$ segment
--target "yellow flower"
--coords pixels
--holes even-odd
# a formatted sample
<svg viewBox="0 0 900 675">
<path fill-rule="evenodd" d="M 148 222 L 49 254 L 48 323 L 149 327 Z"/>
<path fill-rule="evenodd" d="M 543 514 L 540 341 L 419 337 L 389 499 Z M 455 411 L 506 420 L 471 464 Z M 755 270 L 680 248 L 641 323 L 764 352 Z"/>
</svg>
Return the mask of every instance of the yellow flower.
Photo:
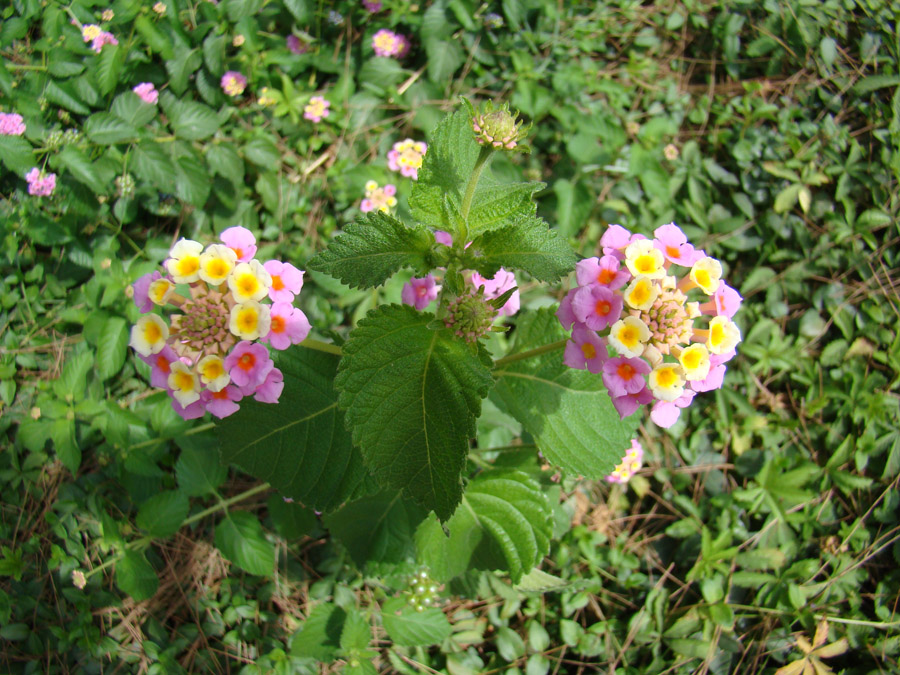
<svg viewBox="0 0 900 675">
<path fill-rule="evenodd" d="M 170 373 L 167 380 L 168 387 L 172 390 L 172 395 L 182 407 L 186 407 L 200 399 L 200 384 L 198 376 L 194 373 L 181 361 L 173 361 L 170 365 Z"/>
<path fill-rule="evenodd" d="M 211 285 L 216 286 L 224 283 L 235 266 L 237 255 L 231 248 L 221 244 L 212 244 L 199 257 L 199 278 Z"/>
<path fill-rule="evenodd" d="M 608 337 L 609 343 L 619 354 L 628 358 L 634 358 L 640 356 L 644 350 L 646 342 L 650 339 L 651 335 L 649 328 L 638 317 L 627 316 L 615 323 L 612 327 Z"/>
<path fill-rule="evenodd" d="M 728 318 L 720 315 L 713 318 L 710 322 L 706 344 L 710 352 L 717 355 L 724 354 L 734 349 L 741 340 L 741 336 L 739 328 Z"/>
<path fill-rule="evenodd" d="M 263 299 L 268 294 L 268 290 L 272 285 L 272 278 L 259 261 L 254 259 L 247 263 L 239 263 L 228 278 L 228 284 L 233 296 L 239 304 L 251 300 L 258 301 Z"/>
<path fill-rule="evenodd" d="M 662 363 L 651 371 L 648 377 L 648 384 L 654 397 L 660 400 L 669 402 L 674 401 L 682 395 L 685 381 L 683 368 L 679 364 L 666 363 Z"/>
<path fill-rule="evenodd" d="M 645 276 L 637 276 L 626 289 L 624 293 L 624 300 L 631 308 L 643 311 L 648 311 L 656 300 L 660 291 L 658 286 L 653 283 L 651 279 Z"/>
<path fill-rule="evenodd" d="M 710 363 L 709 352 L 703 344 L 697 343 L 683 349 L 678 357 L 680 363 L 684 370 L 686 380 L 691 381 L 697 381 L 705 379 L 709 375 Z"/>
<path fill-rule="evenodd" d="M 691 281 L 698 286 L 708 295 L 714 294 L 719 285 L 722 273 L 722 267 L 718 260 L 707 256 L 695 262 L 691 269 L 690 276 Z"/>
<path fill-rule="evenodd" d="M 169 335 L 168 326 L 162 318 L 155 314 L 143 314 L 131 329 L 130 346 L 141 355 L 146 357 L 158 353 L 164 348 Z"/>
<path fill-rule="evenodd" d="M 224 361 L 219 355 L 207 355 L 200 360 L 197 365 L 197 369 L 201 382 L 206 385 L 209 390 L 213 392 L 221 391 L 230 381 L 230 377 L 224 366 Z"/>
<path fill-rule="evenodd" d="M 660 279 L 667 275 L 664 265 L 665 259 L 661 251 L 655 247 L 652 240 L 643 239 L 631 242 L 625 249 L 625 264 L 634 277 L 643 276 L 652 279 Z"/>
<path fill-rule="evenodd" d="M 181 238 L 173 247 L 166 262 L 166 268 L 176 284 L 190 283 L 199 280 L 200 254 L 203 249 L 202 245 L 198 242 Z"/>
<path fill-rule="evenodd" d="M 231 309 L 229 331 L 243 340 L 255 340 L 268 334 L 271 326 L 271 316 L 269 306 L 260 304 L 257 300 L 249 300 L 243 303 L 236 305 Z"/>
</svg>

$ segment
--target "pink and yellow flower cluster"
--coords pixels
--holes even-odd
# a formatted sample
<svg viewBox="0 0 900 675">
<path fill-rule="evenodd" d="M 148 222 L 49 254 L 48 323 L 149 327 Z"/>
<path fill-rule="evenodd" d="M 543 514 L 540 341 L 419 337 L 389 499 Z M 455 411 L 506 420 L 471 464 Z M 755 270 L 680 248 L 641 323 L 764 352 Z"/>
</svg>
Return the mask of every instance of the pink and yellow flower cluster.
<svg viewBox="0 0 900 675">
<path fill-rule="evenodd" d="M 734 357 L 736 345 L 741 341 L 741 333 L 732 319 L 743 298 L 722 280 L 721 262 L 694 248 L 678 226 L 673 223 L 656 228 L 652 240 L 614 224 L 600 240 L 603 256 L 584 259 L 576 265 L 577 287 L 570 290 L 556 314 L 562 324 L 573 333 L 566 347 L 564 361 L 568 366 L 600 374 L 621 417 L 634 413 L 641 405 L 651 405 L 651 419 L 660 426 L 670 427 L 697 393 L 721 388 L 728 360 Z M 680 278 L 673 273 L 679 268 L 685 270 Z"/>
<path fill-rule="evenodd" d="M 612 473 L 605 477 L 606 482 L 626 484 L 641 469 L 643 461 L 644 451 L 642 446 L 638 440 L 633 439 L 630 446 L 621 461 L 615 468 Z"/>
<path fill-rule="evenodd" d="M 375 210 L 388 213 L 397 205 L 396 192 L 396 185 L 390 184 L 380 187 L 376 181 L 370 180 L 365 185 L 365 198 L 361 201 L 360 209 L 364 214 Z"/>
<path fill-rule="evenodd" d="M 404 176 L 417 180 L 418 172 L 422 165 L 424 157 L 427 151 L 427 145 L 426 143 L 407 138 L 394 144 L 392 148 L 387 154 L 388 166 L 390 170 L 399 172 Z"/>
<path fill-rule="evenodd" d="M 249 395 L 264 403 L 277 403 L 283 388 L 283 376 L 270 357 L 266 344 L 281 351 L 305 339 L 311 329 L 307 317 L 292 304 L 303 285 L 303 273 L 288 263 L 272 260 L 262 263 L 255 259 L 257 241 L 250 231 L 242 227 L 231 227 L 222 233 L 220 242 L 205 247 L 198 242 L 182 238 L 172 248 L 164 265 L 165 274 L 156 271 L 143 276 L 133 284 L 134 300 L 142 314 L 131 331 L 130 345 L 151 368 L 151 385 L 165 389 L 171 395 L 174 410 L 185 419 L 197 418 L 208 412 L 221 419 L 239 410 L 238 402 Z M 153 312 L 155 307 L 172 309 L 169 315 Z"/>
<path fill-rule="evenodd" d="M 331 103 L 322 96 L 313 96 L 304 109 L 304 118 L 316 123 L 329 116 Z"/>
<path fill-rule="evenodd" d="M 387 29 L 381 29 L 373 35 L 372 42 L 372 48 L 377 56 L 387 57 L 402 58 L 409 52 L 410 46 L 409 40 L 404 36 Z"/>
<path fill-rule="evenodd" d="M 105 45 L 118 45 L 118 41 L 110 32 L 101 30 L 101 27 L 95 24 L 86 24 L 82 26 L 81 30 L 83 41 L 91 43 L 91 48 L 94 52 L 99 53 Z"/>
</svg>

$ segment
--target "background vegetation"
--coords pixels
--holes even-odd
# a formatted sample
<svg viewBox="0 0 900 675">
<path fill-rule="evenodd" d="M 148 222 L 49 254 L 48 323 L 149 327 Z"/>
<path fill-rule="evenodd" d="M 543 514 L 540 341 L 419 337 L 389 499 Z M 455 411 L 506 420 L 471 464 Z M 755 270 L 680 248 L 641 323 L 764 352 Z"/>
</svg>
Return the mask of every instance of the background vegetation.
<svg viewBox="0 0 900 675">
<path fill-rule="evenodd" d="M 894 6 L 889 0 L 676 0 L 557 3 L 548 0 L 414 3 L 386 0 L 375 14 L 357 3 L 296 0 L 167 1 L 162 14 L 140 0 L 15 0 L 0 12 L 0 110 L 24 116 L 25 136 L 0 136 L 0 444 L 0 639 L 4 672 L 319 672 L 495 672 L 768 673 L 802 657 L 847 673 L 897 672 L 900 647 L 900 525 L 898 521 L 900 330 L 897 287 L 900 156 L 900 51 Z M 545 181 L 538 212 L 588 257 L 608 222 L 646 233 L 671 220 L 728 267 L 728 281 L 741 291 L 743 344 L 722 390 L 698 399 L 669 432 L 642 425 L 646 469 L 624 489 L 562 477 L 551 553 L 527 585 L 514 587 L 502 575 L 474 571 L 436 590 L 438 609 L 412 610 L 432 585 L 417 582 L 411 516 L 388 505 L 377 528 L 360 529 L 367 504 L 320 517 L 219 464 L 210 422 L 182 422 L 126 347 L 136 309 L 125 293 L 133 279 L 157 266 L 179 235 L 206 241 L 236 223 L 255 231 L 264 256 L 278 256 L 300 267 L 358 212 L 366 181 L 396 182 L 402 211 L 412 183 L 387 170 L 386 153 L 398 139 L 423 138 L 460 96 L 509 102 L 532 122 L 532 154 L 494 163 L 495 173 Z M 300 303 L 320 336 L 343 335 L 378 299 L 399 299 L 399 284 L 374 293 L 351 290 L 324 276 L 309 273 Z M 479 434 L 484 447 L 506 448 L 496 461 L 524 469 L 547 484 L 554 480 L 514 421 L 488 406 Z M 372 35 L 383 27 L 409 36 L 412 50 L 402 59 L 373 56 Z M 34 165 L 59 174 L 52 197 L 29 196 L 24 176 Z M 119 40 L 95 54 L 73 23 L 100 24 Z M 132 104 L 131 88 L 152 81 L 162 93 L 152 116 Z M 302 119 L 304 105 L 317 93 L 331 101 L 331 115 L 318 124 Z M 229 69 L 245 74 L 249 86 L 239 98 L 224 95 L 218 80 Z M 523 308 L 544 308 L 563 296 L 523 284 Z M 828 625 L 809 656 L 795 634 L 812 640 L 824 616 Z M 293 33 L 307 51 L 296 55 L 285 41 Z M 88 574 L 84 590 L 73 585 L 74 570 Z M 254 574 L 274 559 L 276 574 Z M 276 104 L 259 104 L 263 86 Z"/>
</svg>

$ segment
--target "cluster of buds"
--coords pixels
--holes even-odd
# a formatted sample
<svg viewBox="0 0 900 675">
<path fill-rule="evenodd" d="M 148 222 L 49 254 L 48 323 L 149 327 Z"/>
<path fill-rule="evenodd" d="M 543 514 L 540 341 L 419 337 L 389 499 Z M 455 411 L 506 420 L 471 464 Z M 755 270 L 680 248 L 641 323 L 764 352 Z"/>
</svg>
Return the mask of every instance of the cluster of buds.
<svg viewBox="0 0 900 675">
<path fill-rule="evenodd" d="M 365 198 L 361 201 L 360 210 L 365 213 L 377 210 L 385 213 L 389 213 L 393 207 L 397 206 L 396 191 L 396 185 L 390 184 L 380 187 L 377 182 L 370 180 L 365 185 Z"/>
<path fill-rule="evenodd" d="M 387 29 L 381 29 L 373 35 L 372 42 L 372 48 L 377 56 L 398 58 L 402 58 L 410 51 L 410 42 L 404 35 L 396 33 Z"/>
<path fill-rule="evenodd" d="M 444 323 L 454 334 L 468 342 L 473 343 L 486 335 L 491 329 L 494 319 L 497 315 L 497 310 L 485 296 L 484 286 L 480 286 L 477 290 L 473 289 L 456 297 L 448 303 Z"/>
<path fill-rule="evenodd" d="M 130 345 L 151 368 L 151 385 L 166 389 L 172 398 L 173 409 L 185 419 L 197 418 L 208 412 L 221 419 L 239 410 L 238 402 L 249 395 L 264 403 L 276 403 L 283 388 L 283 375 L 274 365 L 265 343 L 280 351 L 305 339 L 311 328 L 306 316 L 292 304 L 303 285 L 303 272 L 289 264 L 274 260 L 261 263 L 255 259 L 256 242 L 251 232 L 243 227 L 231 227 L 222 233 L 221 242 L 204 247 L 197 242 L 181 238 L 173 247 L 164 265 L 166 275 L 157 271 L 143 276 L 133 284 L 134 300 L 142 314 L 131 332 Z M 152 311 L 155 306 L 175 308 L 168 317 Z M 189 286 L 189 295 L 182 295 L 178 286 Z"/>
<path fill-rule="evenodd" d="M 122 198 L 129 199 L 134 196 L 136 184 L 134 178 L 129 173 L 125 173 L 115 179 L 114 183 L 116 190 L 116 194 Z"/>
<path fill-rule="evenodd" d="M 418 142 L 408 138 L 394 144 L 392 148 L 387 154 L 388 166 L 390 170 L 399 172 L 401 175 L 417 180 L 418 172 L 422 165 L 424 157 L 427 151 L 427 144 L 423 142 Z"/>
<path fill-rule="evenodd" d="M 513 150 L 519 152 L 529 152 L 531 148 L 521 143 L 526 137 L 531 125 L 522 128 L 522 122 L 517 119 L 517 115 L 510 112 L 508 104 L 504 103 L 502 107 L 495 109 L 492 102 L 488 101 L 483 111 L 478 112 L 469 101 L 464 99 L 472 119 L 472 127 L 477 141 L 480 145 L 492 147 L 496 149 Z"/>
<path fill-rule="evenodd" d="M 413 608 L 418 612 L 423 612 L 426 608 L 434 607 L 438 604 L 440 588 L 436 582 L 431 579 L 427 570 L 423 569 L 414 574 L 409 581 L 409 601 Z"/>
<path fill-rule="evenodd" d="M 615 468 L 612 473 L 605 477 L 606 482 L 625 484 L 641 469 L 644 453 L 643 448 L 639 441 L 634 438 L 621 461 Z"/>
<path fill-rule="evenodd" d="M 733 356 L 742 335 L 732 319 L 743 298 L 722 280 L 721 262 L 692 247 L 681 229 L 673 223 L 656 228 L 652 240 L 614 224 L 600 240 L 603 255 L 582 260 L 576 266 L 577 287 L 570 290 L 556 314 L 563 326 L 573 332 L 566 347 L 564 362 L 571 367 L 601 374 L 617 411 L 623 419 L 643 405 L 652 405 L 651 419 L 661 427 L 671 427 L 696 394 L 721 388 L 727 363 Z M 671 273 L 678 267 L 688 270 L 680 279 Z M 689 298 L 695 291 L 700 300 Z M 617 356 L 610 357 L 609 346 Z"/>
</svg>

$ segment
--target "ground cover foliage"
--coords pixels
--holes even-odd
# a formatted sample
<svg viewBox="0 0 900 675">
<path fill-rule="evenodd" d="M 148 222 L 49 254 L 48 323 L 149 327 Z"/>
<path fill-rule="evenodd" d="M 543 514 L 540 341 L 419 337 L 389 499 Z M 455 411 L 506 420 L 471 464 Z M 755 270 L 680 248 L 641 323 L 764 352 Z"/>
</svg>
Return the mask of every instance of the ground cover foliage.
<svg viewBox="0 0 900 675">
<path fill-rule="evenodd" d="M 7 672 L 448 672 L 770 673 L 829 667 L 838 673 L 878 673 L 898 670 L 898 520 L 900 329 L 897 292 L 900 78 L 895 18 L 890 1 L 575 3 L 386 2 L 376 13 L 362 5 L 298 0 L 140 3 L 15 1 L 1 12 L 0 112 L 23 115 L 25 135 L 0 135 L 0 380 L 0 483 L 0 657 Z M 592 256 L 608 222 L 647 234 L 670 220 L 727 266 L 729 282 L 746 298 L 738 318 L 745 340 L 722 389 L 698 399 L 669 431 L 641 423 L 646 467 L 625 487 L 561 476 L 534 452 L 539 430 L 520 427 L 500 393 L 484 401 L 466 500 L 476 507 L 512 490 L 522 513 L 549 493 L 551 517 L 533 528 L 548 548 L 497 552 L 487 535 L 460 548 L 420 506 L 376 489 L 320 516 L 222 460 L 212 422 L 178 418 L 165 394 L 149 388 L 149 368 L 128 353 L 128 331 L 138 314 L 126 291 L 135 279 L 157 266 L 180 235 L 207 242 L 224 229 L 239 224 L 254 230 L 263 252 L 303 268 L 357 218 L 368 180 L 397 183 L 398 215 L 413 223 L 412 180 L 389 171 L 386 155 L 396 141 L 429 137 L 446 112 L 460 109 L 460 97 L 511 103 L 530 123 L 531 154 L 495 158 L 493 172 L 506 181 L 543 181 L 536 212 L 584 256 Z M 300 303 L 318 338 L 341 342 L 375 304 L 399 300 L 405 275 L 374 291 L 309 270 Z M 545 318 L 567 290 L 520 279 L 523 308 Z M 383 28 L 407 36 L 410 50 L 400 58 L 374 55 L 372 39 Z M 52 196 L 29 195 L 25 175 L 35 166 L 58 175 Z M 73 22 L 100 26 L 118 40 L 94 50 Z M 219 85 L 228 71 L 247 77 L 246 90 L 232 98 Z M 304 118 L 304 106 L 321 94 L 331 113 L 317 122 Z M 142 104 L 131 89 L 143 81 L 156 84 L 158 104 Z M 524 324 L 487 345 L 501 353 L 529 327 Z M 330 483 L 299 500 L 312 504 L 341 492 Z M 313 393 L 297 392 L 298 404 L 316 405 Z M 310 384 L 334 378 L 323 365 Z M 302 363 L 303 347 L 286 353 Z"/>
</svg>

